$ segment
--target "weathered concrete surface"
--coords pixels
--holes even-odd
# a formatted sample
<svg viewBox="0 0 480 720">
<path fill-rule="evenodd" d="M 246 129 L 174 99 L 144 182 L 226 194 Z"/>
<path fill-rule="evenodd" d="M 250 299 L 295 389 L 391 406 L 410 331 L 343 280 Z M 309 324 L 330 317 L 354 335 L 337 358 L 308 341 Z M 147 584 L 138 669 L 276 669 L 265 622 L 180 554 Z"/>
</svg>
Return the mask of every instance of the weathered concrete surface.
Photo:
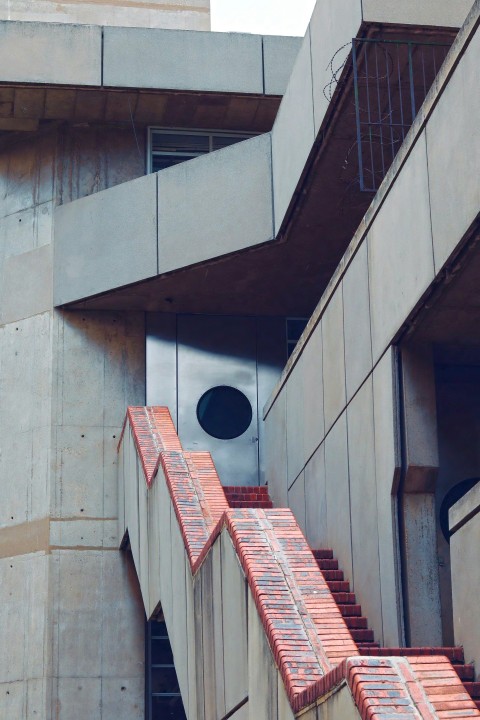
<svg viewBox="0 0 480 720">
<path fill-rule="evenodd" d="M 453 598 L 454 630 L 455 641 L 464 646 L 465 658 L 466 662 L 474 661 L 477 681 L 480 677 L 480 628 L 477 620 L 478 610 L 478 598 L 480 594 L 480 573 L 478 563 L 478 549 L 480 545 L 480 484 L 473 488 L 461 500 L 452 507 L 449 514 L 450 528 L 453 533 L 450 542 Z"/>
<path fill-rule="evenodd" d="M 195 30 L 210 30 L 210 0 L 191 0 L 180 6 L 176 0 L 148 0 L 148 2 L 131 2 L 120 0 L 101 0 L 95 3 L 79 0 L 33 0 L 17 0 L 13 3 L 9 0 L 0 0 L 0 19 L 33 22 L 37 21 L 61 23 L 90 24 L 112 26 L 132 26 L 162 28 L 173 28 Z"/>
<path fill-rule="evenodd" d="M 180 90 L 199 90 L 217 92 L 263 93 L 262 36 L 236 33 L 204 33 L 173 31 L 159 31 L 128 28 L 104 28 L 104 82 L 105 86 L 174 88 Z"/>
<path fill-rule="evenodd" d="M 86 85 L 101 85 L 101 29 L 98 27 L 34 23 L 0 22 L 0 77 L 1 81 L 16 82 Z"/>
<path fill-rule="evenodd" d="M 155 175 L 150 175 L 79 200 L 69 205 L 57 208 L 55 215 L 55 238 L 61 238 L 63 242 L 55 242 L 54 265 L 55 277 L 60 279 L 55 288 L 55 304 L 61 305 L 75 297 L 79 292 L 87 295 L 99 293 L 115 284 L 117 287 L 129 282 L 155 275 L 157 271 L 157 213 L 156 198 L 157 184 Z M 135 197 L 135 205 L 130 204 Z M 126 256 L 130 262 L 125 263 Z"/>
<path fill-rule="evenodd" d="M 166 272 L 202 261 L 258 243 L 269 241 L 274 237 L 272 216 L 271 163 L 271 147 L 269 134 L 241 142 L 222 150 L 167 169 L 158 174 L 158 246 L 159 272 Z M 183 208 L 182 213 L 177 212 L 179 207 Z"/>
<path fill-rule="evenodd" d="M 302 39 L 295 37 L 263 36 L 263 62 L 264 84 L 264 94 L 283 95 L 287 87 L 295 60 L 297 56 L 302 43 Z"/>
<path fill-rule="evenodd" d="M 471 0 L 457 0 L 453 2 L 446 0 L 423 0 L 419 2 L 415 0 L 405 0 L 401 3 L 379 0 L 362 0 L 362 12 L 363 20 L 367 22 L 371 21 L 380 22 L 432 26 L 459 27 L 463 24 L 472 5 Z"/>
</svg>

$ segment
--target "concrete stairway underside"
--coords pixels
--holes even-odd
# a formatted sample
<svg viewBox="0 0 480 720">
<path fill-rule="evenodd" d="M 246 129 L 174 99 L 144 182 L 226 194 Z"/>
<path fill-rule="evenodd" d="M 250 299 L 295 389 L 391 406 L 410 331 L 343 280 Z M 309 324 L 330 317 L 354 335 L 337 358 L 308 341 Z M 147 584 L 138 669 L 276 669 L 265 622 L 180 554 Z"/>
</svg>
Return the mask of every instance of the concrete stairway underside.
<svg viewBox="0 0 480 720">
<path fill-rule="evenodd" d="M 358 606 L 330 550 L 311 551 L 290 510 L 272 508 L 266 489 L 222 488 L 209 453 L 184 453 L 167 408 L 129 408 L 119 447 L 119 527 L 124 546 L 130 545 L 148 618 L 161 608 L 167 622 L 187 717 L 206 720 L 230 718 L 291 718 L 345 720 L 355 717 L 412 720 L 422 718 L 480 718 L 480 713 L 456 671 L 475 690 L 470 665 L 460 668 L 463 657 L 461 649 L 379 649 Z"/>
</svg>

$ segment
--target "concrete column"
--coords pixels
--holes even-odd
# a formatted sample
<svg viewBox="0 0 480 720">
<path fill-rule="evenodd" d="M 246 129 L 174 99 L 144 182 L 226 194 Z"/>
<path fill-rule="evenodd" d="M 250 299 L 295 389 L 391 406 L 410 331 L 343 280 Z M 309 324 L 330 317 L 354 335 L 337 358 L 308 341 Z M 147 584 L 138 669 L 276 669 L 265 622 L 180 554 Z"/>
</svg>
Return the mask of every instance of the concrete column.
<svg viewBox="0 0 480 720">
<path fill-rule="evenodd" d="M 403 531 L 403 566 L 405 617 L 407 644 L 414 646 L 433 646 L 442 644 L 441 610 L 436 537 L 435 494 L 435 484 L 438 471 L 438 450 L 434 369 L 431 347 L 422 345 L 410 345 L 402 349 L 403 411 L 404 433 L 404 477 L 401 486 L 401 523 Z"/>
</svg>

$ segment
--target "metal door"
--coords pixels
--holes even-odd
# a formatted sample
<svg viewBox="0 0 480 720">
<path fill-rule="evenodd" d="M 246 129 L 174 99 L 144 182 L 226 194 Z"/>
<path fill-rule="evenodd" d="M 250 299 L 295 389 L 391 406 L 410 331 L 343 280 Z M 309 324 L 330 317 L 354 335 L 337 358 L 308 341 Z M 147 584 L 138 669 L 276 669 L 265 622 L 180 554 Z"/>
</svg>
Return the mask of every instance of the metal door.
<svg viewBox="0 0 480 720">
<path fill-rule="evenodd" d="M 210 450 L 223 485 L 257 485 L 259 481 L 256 337 L 256 319 L 246 317 L 199 316 L 178 316 L 177 336 L 178 360 L 178 434 L 185 450 Z M 234 439 L 222 440 L 207 433 L 201 426 L 197 417 L 197 406 L 204 393 L 210 389 L 219 386 L 226 386 L 235 388 L 243 393 L 251 404 L 252 418 L 250 425 L 244 433 Z"/>
</svg>

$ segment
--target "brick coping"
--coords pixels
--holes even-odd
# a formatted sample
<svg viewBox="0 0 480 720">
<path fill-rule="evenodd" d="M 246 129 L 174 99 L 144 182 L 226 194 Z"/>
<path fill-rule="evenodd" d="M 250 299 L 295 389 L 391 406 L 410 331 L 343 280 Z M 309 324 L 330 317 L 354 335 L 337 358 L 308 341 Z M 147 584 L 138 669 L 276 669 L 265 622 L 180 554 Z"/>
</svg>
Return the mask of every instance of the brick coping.
<svg viewBox="0 0 480 720">
<path fill-rule="evenodd" d="M 119 448 L 129 425 L 142 466 L 146 483 L 150 488 L 161 466 L 189 558 L 192 575 L 197 573 L 216 539 L 224 529 L 229 533 L 253 597 L 294 714 L 315 704 L 343 683 L 347 683 L 363 720 L 419 720 L 480 718 L 480 714 L 448 659 L 442 656 L 382 657 L 361 657 L 306 540 L 289 509 L 266 509 L 252 508 L 230 509 L 210 454 L 206 452 L 184 452 L 167 408 L 155 407 L 129 407 L 119 443 Z"/>
</svg>

